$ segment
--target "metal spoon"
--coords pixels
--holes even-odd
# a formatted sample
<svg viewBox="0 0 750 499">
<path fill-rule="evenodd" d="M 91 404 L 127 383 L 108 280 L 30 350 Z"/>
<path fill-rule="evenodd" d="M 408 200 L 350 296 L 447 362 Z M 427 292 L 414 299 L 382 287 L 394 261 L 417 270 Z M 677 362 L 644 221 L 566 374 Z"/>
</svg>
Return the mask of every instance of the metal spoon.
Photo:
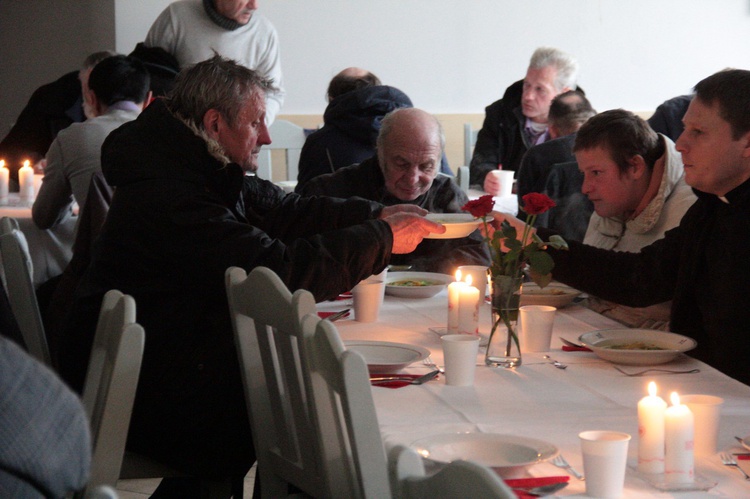
<svg viewBox="0 0 750 499">
<path fill-rule="evenodd" d="M 536 487 L 529 489 L 519 489 L 527 494 L 539 497 L 550 495 L 564 488 L 568 485 L 568 482 L 560 482 L 547 485 Z"/>
<path fill-rule="evenodd" d="M 564 364 L 563 364 L 556 360 L 551 358 L 549 355 L 544 355 L 543 357 L 548 360 L 550 360 L 553 366 L 559 369 L 565 370 L 568 366 Z"/>
</svg>

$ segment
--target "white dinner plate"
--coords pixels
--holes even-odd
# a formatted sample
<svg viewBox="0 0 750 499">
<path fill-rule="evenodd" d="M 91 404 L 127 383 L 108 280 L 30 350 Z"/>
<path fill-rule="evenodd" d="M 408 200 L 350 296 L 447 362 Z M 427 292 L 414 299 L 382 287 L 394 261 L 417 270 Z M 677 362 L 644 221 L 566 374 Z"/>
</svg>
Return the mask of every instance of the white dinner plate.
<svg viewBox="0 0 750 499">
<path fill-rule="evenodd" d="M 581 335 L 578 340 L 593 351 L 601 358 L 617 364 L 630 365 L 654 365 L 666 363 L 674 359 L 679 353 L 691 350 L 697 346 L 697 342 L 693 339 L 674 333 L 647 329 L 623 328 L 594 331 Z M 647 348 L 621 349 L 611 347 L 615 346 L 635 346 L 640 343 Z"/>
<path fill-rule="evenodd" d="M 411 445 L 428 463 L 433 464 L 444 465 L 456 460 L 471 460 L 495 469 L 500 475 L 507 478 L 516 475 L 528 466 L 550 459 L 558 454 L 558 449 L 553 445 L 543 441 L 519 436 L 490 433 L 452 433 L 432 436 L 415 441 Z"/>
<path fill-rule="evenodd" d="M 413 363 L 427 358 L 430 354 L 429 350 L 419 346 L 407 344 L 389 342 L 356 340 L 343 342 L 347 349 L 355 351 L 361 354 L 364 358 L 367 364 L 369 372 L 373 374 L 394 373 Z"/>
<path fill-rule="evenodd" d="M 575 298 L 579 296 L 581 292 L 568 286 L 558 283 L 553 283 L 541 289 L 536 283 L 524 283 L 522 286 L 522 293 L 520 303 L 521 306 L 528 305 L 543 305 L 561 308 L 571 304 Z"/>
<path fill-rule="evenodd" d="M 453 239 L 466 237 L 476 230 L 481 225 L 481 220 L 475 219 L 471 214 L 465 213 L 431 213 L 426 215 L 427 219 L 440 223 L 446 227 L 446 232 L 441 234 L 431 233 L 424 238 L 428 239 Z"/>
<path fill-rule="evenodd" d="M 392 296 L 411 298 L 428 298 L 433 296 L 441 291 L 451 282 L 455 281 L 455 277 L 444 274 L 427 272 L 418 272 L 407 271 L 403 272 L 388 272 L 386 279 L 386 286 L 385 293 Z M 415 286 L 399 285 L 394 284 L 402 281 L 424 281 L 432 284 Z"/>
</svg>

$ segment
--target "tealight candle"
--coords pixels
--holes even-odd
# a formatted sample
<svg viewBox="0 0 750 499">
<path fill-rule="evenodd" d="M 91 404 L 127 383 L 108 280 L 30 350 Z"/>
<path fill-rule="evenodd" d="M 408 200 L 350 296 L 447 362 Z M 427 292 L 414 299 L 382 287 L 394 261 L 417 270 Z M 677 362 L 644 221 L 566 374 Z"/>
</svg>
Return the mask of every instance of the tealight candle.
<svg viewBox="0 0 750 499">
<path fill-rule="evenodd" d="M 469 274 L 466 279 L 466 286 L 459 288 L 459 303 L 458 330 L 459 334 L 465 334 L 478 335 L 479 297 L 479 291 L 476 287 L 472 286 L 472 279 Z"/>
<path fill-rule="evenodd" d="M 23 203 L 27 204 L 32 202 L 34 197 L 34 170 L 31 168 L 29 160 L 26 160 L 23 167 L 20 168 L 18 173 L 20 190 L 19 191 L 20 199 Z"/>
<path fill-rule="evenodd" d="M 448 285 L 448 334 L 458 334 L 459 314 L 459 289 L 467 285 L 465 282 L 461 281 L 461 272 L 459 269 L 456 273 L 456 281 Z"/>
<path fill-rule="evenodd" d="M 0 204 L 7 204 L 9 191 L 9 170 L 5 166 L 5 161 L 0 159 Z"/>
<path fill-rule="evenodd" d="M 638 404 L 638 432 L 639 436 L 638 459 L 638 471 L 646 473 L 664 473 L 665 469 L 665 412 L 667 405 L 664 400 L 656 395 L 657 391 L 657 385 L 653 381 L 648 384 L 648 395 L 640 400 Z"/>
<path fill-rule="evenodd" d="M 694 481 L 694 420 L 693 415 L 687 406 L 680 403 L 679 397 L 676 392 L 672 392 L 670 398 L 672 405 L 665 412 L 665 477 L 667 483 L 690 483 Z"/>
</svg>

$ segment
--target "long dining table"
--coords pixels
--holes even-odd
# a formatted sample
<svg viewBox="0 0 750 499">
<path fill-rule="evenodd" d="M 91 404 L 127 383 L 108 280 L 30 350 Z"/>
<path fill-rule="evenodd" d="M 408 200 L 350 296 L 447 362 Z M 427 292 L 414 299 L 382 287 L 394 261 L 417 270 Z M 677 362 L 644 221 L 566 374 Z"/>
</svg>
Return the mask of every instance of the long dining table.
<svg viewBox="0 0 750 499">
<path fill-rule="evenodd" d="M 739 471 L 722 465 L 719 455 L 695 458 L 696 484 L 709 490 L 661 491 L 651 483 L 660 481 L 655 475 L 643 475 L 636 470 L 638 447 L 637 403 L 647 392 L 648 381 L 656 381 L 661 396 L 667 399 L 669 392 L 716 395 L 723 398 L 718 443 L 718 451 L 743 452 L 733 437 L 750 435 L 750 387 L 685 354 L 664 366 L 676 369 L 700 369 L 699 373 L 628 377 L 590 351 L 562 351 L 560 337 L 575 341 L 582 333 L 623 326 L 580 305 L 573 304 L 556 311 L 552 345 L 549 353 L 524 353 L 521 367 L 512 369 L 485 367 L 483 360 L 483 349 L 480 345 L 474 385 L 469 387 L 446 386 L 444 377 L 419 385 L 411 385 L 400 388 L 373 387 L 372 392 L 386 449 L 398 444 L 408 445 L 420 439 L 442 434 L 461 432 L 495 433 L 532 438 L 554 444 L 570 464 L 582 472 L 583 466 L 578 433 L 588 430 L 610 430 L 631 434 L 623 497 L 733 497 L 750 497 L 750 482 L 744 480 Z M 386 295 L 376 322 L 362 324 L 351 317 L 335 322 L 343 341 L 363 340 L 404 343 L 428 348 L 433 363 L 444 365 L 439 335 L 444 334 L 447 320 L 447 290 L 425 299 L 400 298 Z M 540 462 L 527 468 L 525 472 L 532 477 L 558 476 L 566 473 L 547 462 Z M 585 483 L 571 477 L 568 487 L 556 493 L 560 497 L 585 496 Z M 488 303 L 480 306 L 480 334 L 489 332 L 491 312 Z M 318 303 L 319 311 L 336 311 L 353 306 L 350 300 Z M 404 368 L 406 373 L 425 373 L 432 368 L 421 361 Z M 566 369 L 555 368 L 553 359 L 567 365 Z M 740 461 L 741 465 L 750 473 L 750 461 Z M 635 366 L 622 366 L 635 371 Z"/>
</svg>

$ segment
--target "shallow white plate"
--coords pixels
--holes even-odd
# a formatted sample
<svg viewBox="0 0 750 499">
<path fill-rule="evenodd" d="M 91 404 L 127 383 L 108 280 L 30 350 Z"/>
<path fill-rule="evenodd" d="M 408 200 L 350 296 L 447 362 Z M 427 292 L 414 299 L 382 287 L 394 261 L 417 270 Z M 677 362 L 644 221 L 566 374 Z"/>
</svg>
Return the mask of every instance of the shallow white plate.
<svg viewBox="0 0 750 499">
<path fill-rule="evenodd" d="M 433 296 L 441 291 L 451 282 L 455 281 L 455 277 L 444 274 L 427 272 L 418 272 L 407 271 L 403 272 L 388 272 L 386 279 L 386 286 L 385 293 L 392 296 L 411 298 L 428 298 Z M 413 286 L 395 285 L 392 283 L 408 280 L 426 281 L 435 284 L 423 286 Z"/>
<path fill-rule="evenodd" d="M 432 436 L 415 441 L 411 445 L 427 462 L 442 465 L 458 460 L 471 460 L 495 469 L 502 476 L 508 478 L 516 475 L 528 466 L 537 463 L 550 459 L 558 454 L 558 450 L 555 446 L 544 441 L 517 436 L 489 433 L 456 433 Z"/>
<path fill-rule="evenodd" d="M 520 305 L 540 305 L 553 306 L 557 308 L 561 308 L 570 304 L 581 292 L 575 289 L 565 285 L 557 283 L 551 284 L 543 288 L 534 283 L 524 283 L 522 286 L 522 292 Z"/>
<path fill-rule="evenodd" d="M 370 374 L 394 373 L 413 363 L 427 358 L 430 354 L 428 350 L 420 346 L 389 342 L 352 340 L 343 342 L 347 349 L 355 351 L 361 354 L 365 358 Z"/>
<path fill-rule="evenodd" d="M 654 365 L 666 363 L 674 359 L 679 353 L 691 350 L 697 346 L 697 342 L 693 339 L 675 333 L 646 329 L 634 329 L 624 328 L 595 331 L 583 334 L 578 340 L 597 354 L 601 358 L 617 364 L 632 365 Z M 612 345 L 626 345 L 635 343 L 642 343 L 646 345 L 661 348 L 657 350 L 645 349 L 612 349 Z"/>
<path fill-rule="evenodd" d="M 431 213 L 425 216 L 428 219 L 440 223 L 446 227 L 446 232 L 442 234 L 432 233 L 425 237 L 427 239 L 453 239 L 466 237 L 476 230 L 481 225 L 481 220 L 475 219 L 471 214 L 465 213 Z"/>
</svg>

